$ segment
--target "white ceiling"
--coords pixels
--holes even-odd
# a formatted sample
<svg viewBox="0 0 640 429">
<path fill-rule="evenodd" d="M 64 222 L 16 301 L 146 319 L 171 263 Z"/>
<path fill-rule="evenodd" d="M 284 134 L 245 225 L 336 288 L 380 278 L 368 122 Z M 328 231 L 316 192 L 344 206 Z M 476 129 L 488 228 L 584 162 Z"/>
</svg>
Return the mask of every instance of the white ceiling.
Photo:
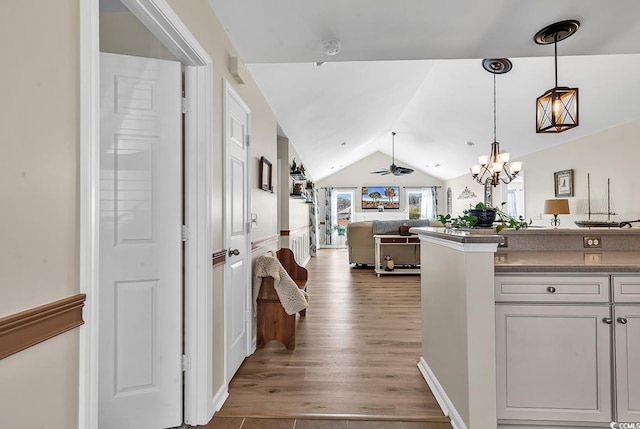
<svg viewBox="0 0 640 429">
<path fill-rule="evenodd" d="M 487 154 L 493 137 L 493 76 L 482 68 L 481 58 L 508 57 L 513 63 L 513 71 L 497 77 L 497 137 L 503 151 L 512 152 L 512 159 L 640 118 L 640 0 L 549 0 L 527 1 L 503 0 L 394 0 L 272 0 L 208 0 L 276 115 L 281 129 L 293 143 L 314 180 L 321 179 L 377 150 L 391 155 L 391 130 L 396 131 L 396 164 L 411 166 L 444 180 L 466 173 L 479 155 Z M 536 45 L 532 36 L 546 25 L 566 19 L 578 19 L 582 25 L 576 34 L 558 44 L 558 85 L 580 88 L 580 126 L 560 134 L 535 134 L 535 98 L 553 86 L 553 45 Z M 337 56 L 327 56 L 321 52 L 321 42 L 330 39 L 340 39 L 343 48 Z M 319 69 L 312 63 L 326 61 Z"/>
</svg>

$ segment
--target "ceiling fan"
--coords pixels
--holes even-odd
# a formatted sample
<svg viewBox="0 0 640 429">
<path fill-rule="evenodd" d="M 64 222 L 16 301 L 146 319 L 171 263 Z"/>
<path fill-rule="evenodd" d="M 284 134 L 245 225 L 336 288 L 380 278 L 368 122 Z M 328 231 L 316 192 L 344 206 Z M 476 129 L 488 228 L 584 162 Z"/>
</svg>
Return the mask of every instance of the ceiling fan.
<svg viewBox="0 0 640 429">
<path fill-rule="evenodd" d="M 392 131 L 392 163 L 388 169 L 384 169 L 372 172 L 371 174 L 380 174 L 382 175 L 393 174 L 396 176 L 408 175 L 414 172 L 414 170 L 409 168 L 398 166 L 395 165 L 395 137 L 396 133 Z"/>
</svg>

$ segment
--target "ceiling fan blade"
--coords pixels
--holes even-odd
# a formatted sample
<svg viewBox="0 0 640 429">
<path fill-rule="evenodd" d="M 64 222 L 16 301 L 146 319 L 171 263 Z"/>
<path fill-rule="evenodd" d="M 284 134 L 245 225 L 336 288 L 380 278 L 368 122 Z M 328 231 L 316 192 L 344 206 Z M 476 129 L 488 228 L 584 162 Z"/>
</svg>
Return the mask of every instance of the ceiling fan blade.
<svg viewBox="0 0 640 429">
<path fill-rule="evenodd" d="M 380 170 L 372 172 L 370 173 L 373 174 L 388 174 L 390 171 L 386 169 L 382 170 Z"/>
<path fill-rule="evenodd" d="M 398 168 L 397 166 L 394 172 L 394 175 L 398 176 L 403 175 L 408 175 L 414 172 L 414 170 L 409 168 L 399 166 Z"/>
</svg>

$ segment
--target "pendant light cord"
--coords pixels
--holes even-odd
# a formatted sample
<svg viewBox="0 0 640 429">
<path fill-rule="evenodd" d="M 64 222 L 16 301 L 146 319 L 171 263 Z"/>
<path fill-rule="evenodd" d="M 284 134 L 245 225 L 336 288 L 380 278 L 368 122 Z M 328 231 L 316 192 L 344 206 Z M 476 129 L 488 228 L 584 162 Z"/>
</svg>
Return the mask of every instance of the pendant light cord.
<svg viewBox="0 0 640 429">
<path fill-rule="evenodd" d="M 554 59 L 555 79 L 555 88 L 559 87 L 558 86 L 558 76 L 557 57 L 557 48 L 558 34 L 556 33 L 554 37 Z"/>
<path fill-rule="evenodd" d="M 493 130 L 494 134 L 494 142 L 497 141 L 496 134 L 496 74 L 494 69 L 493 74 L 493 112 L 494 126 Z"/>
</svg>

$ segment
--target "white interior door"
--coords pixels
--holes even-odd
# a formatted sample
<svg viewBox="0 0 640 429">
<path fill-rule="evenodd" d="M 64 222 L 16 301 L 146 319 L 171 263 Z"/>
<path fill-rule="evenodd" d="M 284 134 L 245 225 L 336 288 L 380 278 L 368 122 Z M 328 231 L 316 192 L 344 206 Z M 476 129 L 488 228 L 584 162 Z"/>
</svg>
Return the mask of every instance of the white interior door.
<svg viewBox="0 0 640 429">
<path fill-rule="evenodd" d="M 249 242 L 249 200 L 248 196 L 249 118 L 250 111 L 231 86 L 225 84 L 224 134 L 225 160 L 225 242 L 229 251 L 225 268 L 224 292 L 225 298 L 225 339 L 226 361 L 225 369 L 227 382 L 231 379 L 249 352 L 250 318 L 250 284 L 251 262 Z"/>
<path fill-rule="evenodd" d="M 181 63 L 111 54 L 100 54 L 101 94 L 100 182 L 99 386 L 98 417 L 100 429 L 146 428 L 155 429 L 179 426 L 182 422 L 182 253 L 181 230 L 182 221 L 181 100 Z"/>
</svg>

